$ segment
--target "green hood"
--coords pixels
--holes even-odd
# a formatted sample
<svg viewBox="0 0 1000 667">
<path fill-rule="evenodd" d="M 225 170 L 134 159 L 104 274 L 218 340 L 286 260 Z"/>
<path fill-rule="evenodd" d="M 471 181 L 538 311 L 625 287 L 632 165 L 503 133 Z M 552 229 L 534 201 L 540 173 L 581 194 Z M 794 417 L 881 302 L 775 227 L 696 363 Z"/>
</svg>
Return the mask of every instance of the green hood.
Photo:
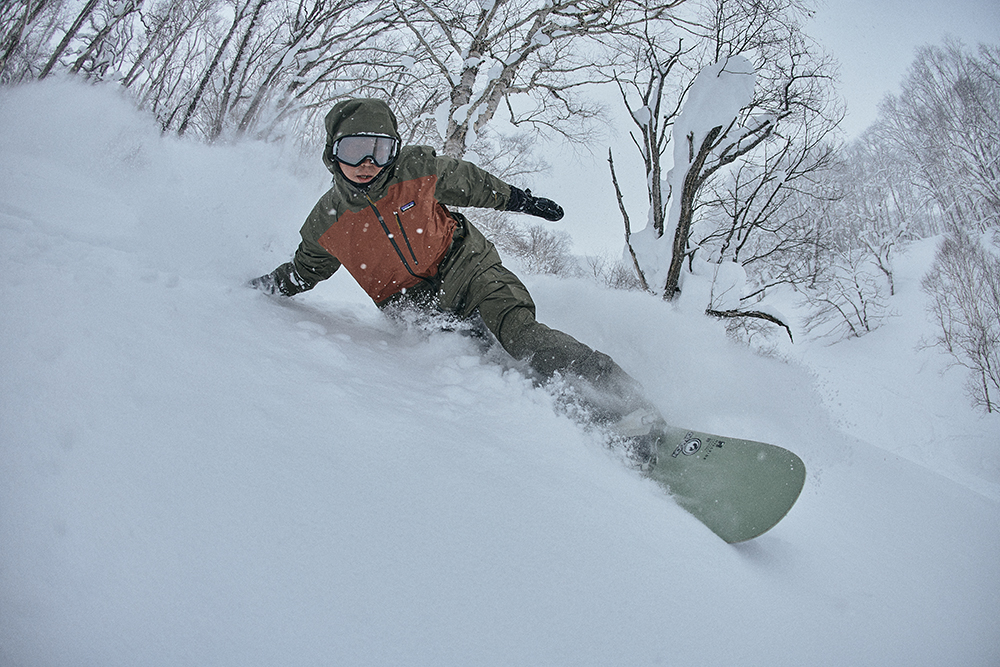
<svg viewBox="0 0 1000 667">
<path fill-rule="evenodd" d="M 357 134 L 382 134 L 394 137 L 401 142 L 397 120 L 389 106 L 382 100 L 369 98 L 348 99 L 337 103 L 325 117 L 325 125 L 327 133 L 327 139 L 323 157 L 325 165 L 332 173 L 337 174 L 339 170 L 330 153 L 333 143 L 341 137 Z"/>
</svg>

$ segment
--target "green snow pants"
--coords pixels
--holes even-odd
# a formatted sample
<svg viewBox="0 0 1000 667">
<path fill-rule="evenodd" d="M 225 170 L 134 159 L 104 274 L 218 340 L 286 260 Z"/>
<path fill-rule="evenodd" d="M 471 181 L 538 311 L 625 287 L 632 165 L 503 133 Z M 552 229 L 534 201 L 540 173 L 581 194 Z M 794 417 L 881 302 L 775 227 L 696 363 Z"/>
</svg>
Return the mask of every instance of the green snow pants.
<svg viewBox="0 0 1000 667">
<path fill-rule="evenodd" d="M 458 222 L 455 241 L 440 266 L 437 281 L 431 285 L 413 290 L 407 300 L 421 301 L 420 293 L 434 292 L 433 299 L 435 308 L 469 318 L 477 313 L 505 350 L 516 359 L 525 361 L 544 381 L 558 373 L 573 384 L 606 420 L 613 421 L 638 409 L 648 407 L 639 384 L 622 370 L 608 355 L 596 351 L 567 334 L 538 322 L 535 317 L 535 306 L 527 289 L 514 273 L 503 266 L 495 246 L 461 214 L 451 212 Z"/>
</svg>

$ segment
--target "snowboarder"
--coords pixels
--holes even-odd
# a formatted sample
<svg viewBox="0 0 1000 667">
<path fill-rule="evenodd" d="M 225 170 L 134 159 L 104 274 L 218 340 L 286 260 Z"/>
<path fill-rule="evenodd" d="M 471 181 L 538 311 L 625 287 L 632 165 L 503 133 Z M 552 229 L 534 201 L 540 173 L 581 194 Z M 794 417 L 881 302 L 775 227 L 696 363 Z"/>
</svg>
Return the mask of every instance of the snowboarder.
<svg viewBox="0 0 1000 667">
<path fill-rule="evenodd" d="M 535 306 L 524 284 L 504 266 L 494 245 L 461 214 L 446 206 L 491 208 L 525 213 L 553 221 L 563 218 L 563 209 L 554 202 L 508 184 L 469 162 L 436 154 L 427 146 L 402 146 L 395 115 L 384 101 L 373 99 L 351 99 L 337 103 L 324 119 L 328 138 L 322 159 L 333 175 L 333 184 L 312 210 L 301 229 L 302 240 L 291 261 L 249 283 L 266 293 L 290 296 L 309 289 L 332 275 L 342 264 L 379 307 L 406 306 L 449 312 L 466 319 L 478 316 L 510 356 L 527 362 L 543 381 L 559 374 L 591 409 L 595 420 L 611 427 L 640 467 L 653 463 L 664 420 L 642 394 L 641 387 L 608 356 L 535 319 Z"/>
</svg>

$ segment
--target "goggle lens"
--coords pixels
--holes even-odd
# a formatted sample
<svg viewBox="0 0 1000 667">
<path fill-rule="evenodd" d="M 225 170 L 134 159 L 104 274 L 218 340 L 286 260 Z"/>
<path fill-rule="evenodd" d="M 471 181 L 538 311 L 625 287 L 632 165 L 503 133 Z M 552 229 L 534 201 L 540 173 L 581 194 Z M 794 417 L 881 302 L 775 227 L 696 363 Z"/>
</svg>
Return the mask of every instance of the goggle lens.
<svg viewBox="0 0 1000 667">
<path fill-rule="evenodd" d="M 396 139 L 388 136 L 366 135 L 345 136 L 336 141 L 333 147 L 333 154 L 336 160 L 353 167 L 359 166 L 367 159 L 371 159 L 374 164 L 379 167 L 384 167 L 391 163 L 395 156 L 397 143 Z"/>
</svg>

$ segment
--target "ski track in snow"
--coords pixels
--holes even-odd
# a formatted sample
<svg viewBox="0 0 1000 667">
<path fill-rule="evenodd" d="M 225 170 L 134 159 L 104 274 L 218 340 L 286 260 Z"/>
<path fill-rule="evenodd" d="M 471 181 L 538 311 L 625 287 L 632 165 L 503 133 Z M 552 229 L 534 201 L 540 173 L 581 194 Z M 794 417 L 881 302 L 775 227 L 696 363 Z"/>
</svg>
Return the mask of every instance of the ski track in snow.
<svg viewBox="0 0 1000 667">
<path fill-rule="evenodd" d="M 111 89 L 56 81 L 0 91 L 0 665 L 52 665 L 997 665 L 1000 661 L 999 422 L 967 407 L 960 375 L 939 352 L 913 347 L 929 330 L 922 316 L 918 278 L 933 256 L 933 243 L 920 244 L 900 261 L 899 315 L 869 337 L 845 343 L 776 343 L 773 357 L 760 356 L 727 340 L 718 323 L 686 315 L 647 295 L 607 291 L 585 282 L 524 275 L 543 320 L 610 354 L 644 384 L 672 423 L 772 442 L 799 452 L 809 469 L 804 493 L 790 515 L 769 533 L 745 545 L 727 546 L 555 408 L 554 401 L 496 353 L 484 355 L 461 334 L 431 334 L 385 320 L 343 272 L 306 295 L 285 301 L 247 290 L 244 282 L 286 260 L 297 243 L 297 227 L 325 186 L 321 163 L 299 165 L 278 146 L 250 144 L 211 148 L 163 137 Z"/>
</svg>

